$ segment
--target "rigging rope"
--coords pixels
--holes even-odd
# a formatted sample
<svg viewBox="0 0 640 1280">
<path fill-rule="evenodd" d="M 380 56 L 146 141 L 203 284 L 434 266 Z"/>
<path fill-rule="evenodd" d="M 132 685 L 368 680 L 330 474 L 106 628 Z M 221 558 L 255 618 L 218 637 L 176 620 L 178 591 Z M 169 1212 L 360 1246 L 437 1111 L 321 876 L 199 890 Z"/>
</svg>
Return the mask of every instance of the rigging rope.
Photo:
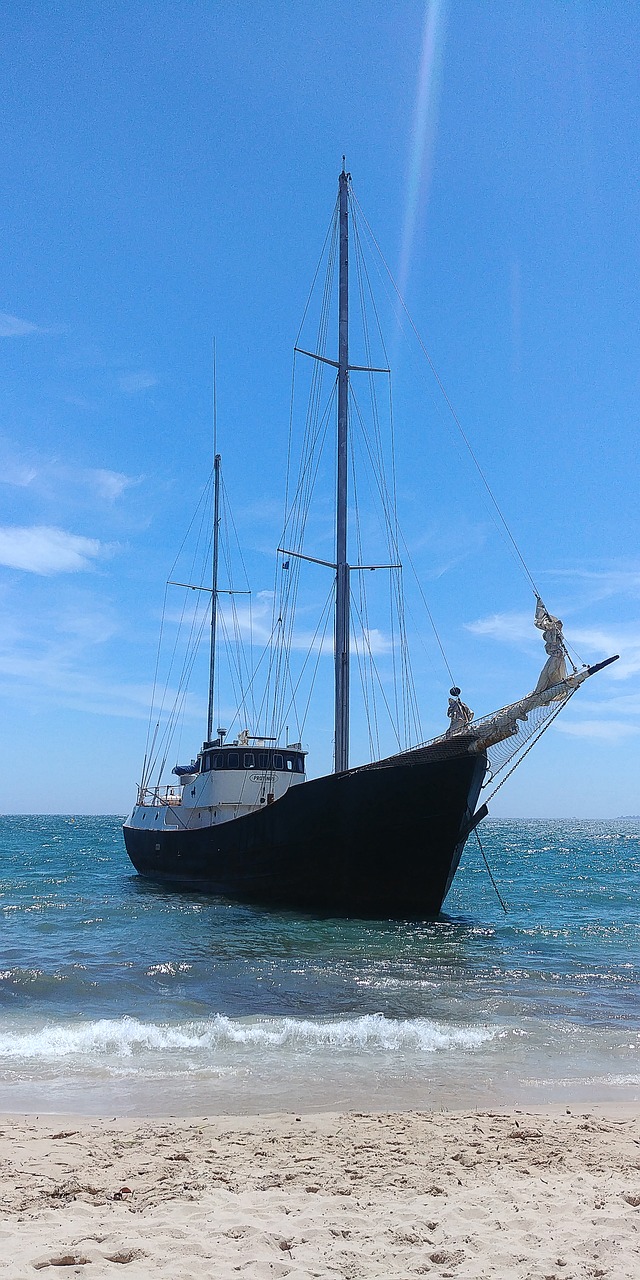
<svg viewBox="0 0 640 1280">
<path fill-rule="evenodd" d="M 296 685 L 292 689 L 292 697 L 287 706 L 283 708 L 281 721 L 276 727 L 276 736 L 280 736 L 287 717 L 294 706 L 295 697 L 304 674 L 306 667 L 314 648 L 319 632 L 324 620 L 324 624 L 321 641 L 318 647 L 316 665 L 314 671 L 314 678 L 323 649 L 323 644 L 330 615 L 334 592 L 334 585 L 333 581 L 318 623 L 305 657 Z M 313 688 L 313 681 L 302 721 L 298 721 L 300 732 L 302 732 Z"/>
<path fill-rule="evenodd" d="M 192 614 L 189 638 L 187 644 L 173 704 L 167 715 L 167 720 L 159 739 L 160 724 L 165 711 L 165 702 L 187 609 L 187 595 L 185 594 L 167 672 L 161 701 L 156 713 L 157 721 L 153 737 L 153 743 L 146 762 L 142 785 L 146 785 L 155 769 L 161 752 L 166 753 L 158 777 L 158 781 L 166 760 L 166 754 L 186 692 L 186 684 L 191 673 L 195 656 L 191 660 L 189 646 L 193 640 L 198 617 L 199 601 L 197 600 Z M 204 545 L 204 555 L 201 549 L 207 508 L 203 499 L 212 492 L 213 478 L 212 472 L 207 484 L 202 492 L 179 551 L 173 562 L 169 576 L 174 572 L 190 531 L 194 525 L 198 511 L 201 511 L 200 523 L 188 573 L 193 578 L 197 578 L 196 565 L 199 554 L 203 563 L 199 577 L 204 576 L 204 563 L 210 554 L 212 535 L 210 525 L 207 532 L 208 538 Z M 164 627 L 166 612 L 167 590 L 165 586 L 161 634 Z M 207 612 L 205 611 L 199 634 L 200 640 Z"/>
<path fill-rule="evenodd" d="M 402 751 L 402 743 L 397 728 L 395 720 L 385 693 L 381 678 L 376 665 L 371 648 L 369 638 L 363 627 L 362 619 L 359 614 L 357 603 L 353 599 L 354 608 L 360 622 L 364 643 L 368 649 L 372 667 L 377 679 L 383 701 L 387 711 L 392 730 L 396 739 L 399 751 Z"/>
<path fill-rule="evenodd" d="M 390 281 L 395 294 L 417 340 L 447 407 L 498 517 L 516 559 L 535 595 L 539 598 L 539 591 L 510 528 L 477 458 L 459 417 L 439 375 L 429 352 L 401 294 L 379 244 L 355 195 L 351 195 Z"/>
<path fill-rule="evenodd" d="M 311 384 L 295 494 L 285 514 L 285 520 L 280 544 L 292 551 L 301 551 L 310 507 L 310 502 L 319 468 L 327 432 L 329 417 L 336 390 L 335 381 L 325 408 L 321 413 L 321 404 L 326 366 L 314 360 L 311 378 Z M 276 561 L 273 603 L 273 621 L 281 621 L 268 671 L 268 702 L 272 702 L 272 733 L 279 722 L 286 691 L 286 671 L 293 633 L 301 563 L 296 556 L 285 575 L 279 572 L 280 562 Z M 314 285 L 328 244 L 329 248 L 317 337 L 317 349 L 319 354 L 324 350 L 330 317 L 331 289 L 338 244 L 338 223 L 336 207 L 314 278 Z M 292 386 L 286 485 L 287 496 L 290 488 L 291 440 L 294 390 Z M 312 286 L 298 334 L 299 338 L 313 291 Z M 296 365 L 294 352 L 294 374 Z"/>
<path fill-rule="evenodd" d="M 507 907 L 499 891 L 490 866 L 485 853 L 478 831 L 476 826 L 474 831 L 481 854 L 492 885 L 502 908 L 505 914 L 509 913 Z"/>
</svg>

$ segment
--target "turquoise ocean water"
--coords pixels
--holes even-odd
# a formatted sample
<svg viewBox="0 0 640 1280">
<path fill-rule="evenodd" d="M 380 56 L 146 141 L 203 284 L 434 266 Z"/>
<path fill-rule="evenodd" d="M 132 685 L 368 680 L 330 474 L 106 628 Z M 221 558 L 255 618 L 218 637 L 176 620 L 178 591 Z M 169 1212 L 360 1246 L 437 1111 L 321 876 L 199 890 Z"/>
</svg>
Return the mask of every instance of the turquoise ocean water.
<svg viewBox="0 0 640 1280">
<path fill-rule="evenodd" d="M 482 840 L 509 911 L 503 914 L 472 836 L 442 917 L 427 923 L 322 920 L 289 912 L 268 912 L 194 894 L 175 895 L 140 879 L 127 860 L 117 817 L 0 817 L 0 1111 L 185 1114 L 283 1109 L 429 1107 L 545 1102 L 632 1101 L 640 1098 L 640 820 L 485 822 Z"/>
</svg>

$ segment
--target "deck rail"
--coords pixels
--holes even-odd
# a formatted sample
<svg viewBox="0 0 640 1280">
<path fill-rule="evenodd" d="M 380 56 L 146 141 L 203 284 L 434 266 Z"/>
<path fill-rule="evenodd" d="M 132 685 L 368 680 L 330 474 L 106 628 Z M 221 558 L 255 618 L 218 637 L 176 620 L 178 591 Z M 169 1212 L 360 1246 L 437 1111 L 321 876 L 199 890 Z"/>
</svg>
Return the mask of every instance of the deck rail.
<svg viewBox="0 0 640 1280">
<path fill-rule="evenodd" d="M 138 806 L 148 806 L 152 807 L 163 806 L 173 806 L 181 804 L 181 795 L 177 793 L 174 787 L 170 785 L 151 788 L 139 785 L 137 802 Z"/>
</svg>

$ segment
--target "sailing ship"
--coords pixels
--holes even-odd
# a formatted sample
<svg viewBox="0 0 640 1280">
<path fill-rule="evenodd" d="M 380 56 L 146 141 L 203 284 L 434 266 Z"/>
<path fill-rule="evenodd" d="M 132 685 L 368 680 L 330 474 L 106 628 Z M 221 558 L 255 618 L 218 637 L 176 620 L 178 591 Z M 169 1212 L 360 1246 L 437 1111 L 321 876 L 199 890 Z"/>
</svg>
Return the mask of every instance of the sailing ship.
<svg viewBox="0 0 640 1280">
<path fill-rule="evenodd" d="M 452 884 L 467 839 L 488 812 L 488 783 L 520 759 L 587 678 L 616 658 L 579 669 L 571 661 L 560 623 L 537 596 L 535 624 L 542 632 L 548 658 L 533 692 L 477 721 L 462 699 L 459 686 L 452 684 L 447 712 L 450 726 L 439 736 L 356 766 L 349 764 L 353 575 L 373 568 L 400 569 L 397 538 L 391 540 L 396 562 L 385 566 L 351 564 L 348 557 L 349 399 L 352 374 L 389 372 L 372 364 L 352 365 L 350 354 L 349 266 L 351 185 L 343 163 L 335 212 L 335 238 L 337 261 L 337 353 L 330 358 L 318 351 L 295 350 L 334 371 L 336 448 L 334 561 L 305 555 L 300 544 L 278 547 L 283 578 L 301 559 L 328 566 L 333 572 L 334 748 L 333 771 L 322 777 L 307 778 L 307 753 L 301 740 L 290 742 L 282 724 L 271 734 L 241 730 L 232 741 L 224 728 L 214 732 L 216 655 L 219 614 L 220 455 L 215 451 L 213 477 L 212 572 L 210 591 L 209 691 L 206 738 L 190 764 L 174 766 L 174 784 L 151 782 L 152 753 L 148 751 L 135 805 L 123 828 L 127 853 L 139 874 L 176 888 L 211 893 L 246 902 L 347 916 L 401 918 L 436 917 Z"/>
</svg>

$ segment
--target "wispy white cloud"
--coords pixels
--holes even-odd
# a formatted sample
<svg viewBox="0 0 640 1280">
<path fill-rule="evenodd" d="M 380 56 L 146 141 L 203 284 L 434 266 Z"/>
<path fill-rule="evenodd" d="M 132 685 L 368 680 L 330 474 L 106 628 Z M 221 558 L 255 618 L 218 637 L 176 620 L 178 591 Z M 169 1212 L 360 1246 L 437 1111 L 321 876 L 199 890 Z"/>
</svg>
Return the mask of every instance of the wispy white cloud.
<svg viewBox="0 0 640 1280">
<path fill-rule="evenodd" d="M 118 500 L 126 490 L 140 483 L 141 476 L 135 477 L 109 468 L 77 467 L 56 459 L 37 457 L 19 457 L 11 440 L 0 441 L 0 482 L 18 488 L 31 488 L 48 497 L 54 496 L 59 501 L 70 495 L 73 490 L 84 489 L 94 497 L 111 504 Z"/>
<path fill-rule="evenodd" d="M 158 380 L 153 374 L 146 370 L 142 370 L 123 374 L 119 378 L 119 386 L 122 391 L 126 393 L 135 393 L 149 389 L 157 385 Z"/>
<path fill-rule="evenodd" d="M 97 496 L 111 502 L 116 501 L 126 489 L 139 483 L 139 478 L 127 476 L 126 474 L 106 469 L 96 468 L 92 469 L 86 469 L 79 474 L 80 478 L 84 478 L 89 486 L 94 490 Z"/>
<path fill-rule="evenodd" d="M 640 734 L 640 726 L 631 724 L 627 721 L 608 719 L 588 719 L 572 722 L 558 719 L 555 726 L 557 730 L 569 736 L 586 739 L 593 739 L 610 743 L 615 743 Z"/>
<path fill-rule="evenodd" d="M 436 580 L 442 577 L 468 559 L 482 551 L 488 540 L 488 526 L 480 522 L 473 522 L 463 513 L 456 513 L 451 515 L 445 532 L 439 525 L 435 524 L 423 530 L 419 537 L 412 539 L 409 548 L 412 557 L 420 566 L 420 574 Z"/>
<path fill-rule="evenodd" d="M 44 690 L 50 704 L 78 709 L 86 713 L 107 714 L 145 720 L 148 716 L 153 694 L 152 685 L 143 682 L 137 683 L 108 678 L 108 673 L 95 674 L 82 670 L 82 658 L 76 659 L 73 655 L 52 649 L 39 653 L 0 653 L 0 694 L 19 699 L 23 704 L 34 700 L 41 704 Z M 187 719 L 202 719 L 204 712 L 202 701 L 187 693 L 184 704 L 184 714 Z M 178 695 L 176 689 L 169 689 L 165 701 L 165 708 L 170 708 Z M 164 721 L 167 713 L 166 709 L 161 716 Z"/>
<path fill-rule="evenodd" d="M 607 598 L 617 595 L 636 597 L 640 596 L 640 568 L 634 565 L 628 566 L 613 565 L 607 568 L 593 570 L 576 567 L 550 570 L 545 573 L 545 577 L 559 578 L 578 583 L 586 589 L 589 602 Z"/>
<path fill-rule="evenodd" d="M 633 691 L 615 692 L 611 691 L 611 696 L 602 696 L 602 688 L 595 681 L 593 685 L 589 684 L 581 698 L 581 704 L 586 714 L 593 716 L 605 714 L 611 717 L 640 717 L 640 692 Z M 612 688 L 608 685 L 605 690 L 605 694 Z M 611 667 L 609 675 L 613 671 Z"/>
<path fill-rule="evenodd" d="M 72 596 L 66 598 L 62 606 L 55 606 L 34 617 L 23 611 L 11 610 L 9 598 L 5 598 L 0 615 L 0 696 L 15 701 L 23 708 L 62 707 L 103 715 L 112 715 L 143 720 L 148 718 L 153 692 L 151 682 L 122 678 L 122 659 L 117 657 L 115 670 L 110 669 L 115 653 L 109 649 L 109 642 L 121 629 L 111 602 L 74 588 Z M 204 715 L 203 699 L 187 693 L 184 705 L 185 718 L 201 721 Z M 165 694 L 163 720 L 180 695 L 177 689 L 169 687 Z"/>
<path fill-rule="evenodd" d="M 377 628 L 370 628 L 365 631 L 362 638 L 358 643 L 358 647 L 362 653 L 367 655 L 378 656 L 386 655 L 391 653 L 393 649 L 392 639 Z M 333 653 L 333 636 L 330 643 L 330 652 Z M 351 647 L 353 653 L 355 651 L 353 641 Z"/>
<path fill-rule="evenodd" d="M 95 412 L 99 406 L 97 401 L 86 396 L 78 394 L 66 394 L 61 397 L 64 403 L 88 412 Z"/>
<path fill-rule="evenodd" d="M 587 628 L 577 629 L 571 633 L 571 639 L 578 649 L 592 661 L 604 658 L 617 653 L 621 658 L 608 669 L 609 677 L 616 681 L 626 680 L 640 672 L 640 624 L 636 622 L 615 624 L 609 627 Z"/>
<path fill-rule="evenodd" d="M 0 564 L 12 568 L 43 575 L 81 571 L 91 568 L 94 561 L 107 550 L 98 540 L 76 535 L 57 528 L 46 526 L 0 526 Z"/>
<path fill-rule="evenodd" d="M 119 633 L 120 627 L 113 610 L 105 604 L 96 604 L 96 601 L 77 599 L 73 601 L 68 601 L 57 611 L 52 619 L 52 625 L 61 636 L 77 640 L 83 647 L 103 645 Z"/>
<path fill-rule="evenodd" d="M 0 312 L 0 337 L 18 337 L 30 335 L 45 334 L 51 331 L 28 321 L 4 312 Z"/>
<path fill-rule="evenodd" d="M 30 486 L 36 478 L 38 474 L 38 470 L 33 466 L 3 460 L 0 472 L 0 483 L 21 488 L 26 488 Z"/>
<path fill-rule="evenodd" d="M 528 613 L 521 612 L 515 613 L 496 613 L 466 624 L 464 628 L 474 634 L 484 636 L 511 644 L 521 646 L 539 638 L 540 633 L 535 630 L 533 624 L 533 610 Z"/>
</svg>

